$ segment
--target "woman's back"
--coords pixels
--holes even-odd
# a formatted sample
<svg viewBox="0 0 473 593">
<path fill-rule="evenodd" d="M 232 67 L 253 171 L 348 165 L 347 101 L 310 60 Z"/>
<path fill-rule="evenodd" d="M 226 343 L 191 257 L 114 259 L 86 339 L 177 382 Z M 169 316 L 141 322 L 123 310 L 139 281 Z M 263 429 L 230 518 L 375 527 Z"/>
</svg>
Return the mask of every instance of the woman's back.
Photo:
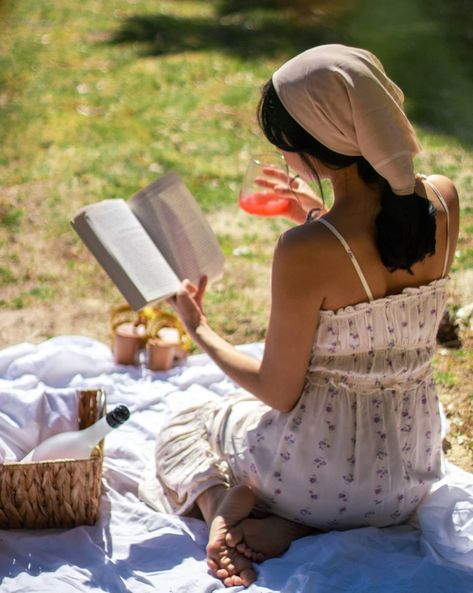
<svg viewBox="0 0 473 593">
<path fill-rule="evenodd" d="M 458 235 L 459 217 L 458 197 L 451 181 L 441 176 L 431 176 L 428 180 L 419 176 L 417 182 L 416 192 L 433 203 L 437 213 L 436 245 L 435 254 L 412 266 L 412 274 L 404 270 L 389 271 L 381 261 L 375 241 L 374 220 L 376 213 L 376 206 L 371 206 L 370 201 L 353 213 L 345 208 L 340 210 L 340 217 L 335 210 L 325 217 L 331 228 L 317 228 L 312 240 L 323 243 L 314 248 L 323 251 L 323 270 L 318 262 L 315 281 L 320 283 L 322 276 L 326 281 L 325 296 L 321 309 L 335 311 L 346 306 L 401 293 L 404 289 L 423 286 L 448 274 L 454 255 Z M 314 221 L 311 226 L 320 227 L 320 222 Z M 358 263 L 360 273 L 355 269 Z M 365 278 L 367 286 L 362 283 Z M 338 233 L 342 238 L 334 236 Z"/>
</svg>

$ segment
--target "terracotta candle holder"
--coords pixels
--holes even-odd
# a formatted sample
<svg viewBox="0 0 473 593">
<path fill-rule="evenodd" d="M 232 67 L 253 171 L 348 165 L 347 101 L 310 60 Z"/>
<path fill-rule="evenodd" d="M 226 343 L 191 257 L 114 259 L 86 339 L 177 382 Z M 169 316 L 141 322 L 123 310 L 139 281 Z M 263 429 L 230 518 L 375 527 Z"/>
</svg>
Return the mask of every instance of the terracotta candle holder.
<svg viewBox="0 0 473 593">
<path fill-rule="evenodd" d="M 145 328 L 141 325 L 136 325 L 130 322 L 126 322 L 116 327 L 115 332 L 113 346 L 114 359 L 117 364 L 132 365 L 137 362 L 138 353 L 141 347 L 143 347 L 145 336 Z"/>
<path fill-rule="evenodd" d="M 176 350 L 178 347 L 178 343 L 168 342 L 158 338 L 152 338 L 148 340 L 146 347 L 148 356 L 147 368 L 153 371 L 169 370 L 173 365 L 176 354 Z"/>
</svg>

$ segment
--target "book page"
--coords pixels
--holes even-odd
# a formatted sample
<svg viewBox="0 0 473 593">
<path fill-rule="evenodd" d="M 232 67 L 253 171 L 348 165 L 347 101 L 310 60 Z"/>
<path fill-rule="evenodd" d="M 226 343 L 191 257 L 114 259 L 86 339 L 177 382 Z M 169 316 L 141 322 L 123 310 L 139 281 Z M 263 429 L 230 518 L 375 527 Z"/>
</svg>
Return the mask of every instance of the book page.
<svg viewBox="0 0 473 593">
<path fill-rule="evenodd" d="M 221 275 L 224 263 L 224 258 L 215 236 L 203 214 L 192 195 L 176 173 L 169 173 L 134 196 L 128 204 L 180 279 L 188 278 L 196 284 L 202 275 L 207 274 L 210 280 L 215 279 Z"/>
<path fill-rule="evenodd" d="M 112 279 L 133 308 L 138 308 L 149 302 L 170 296 L 177 291 L 180 283 L 177 277 L 164 258 L 131 211 L 124 200 L 112 199 L 87 206 L 77 214 L 72 222 L 75 229 Z M 130 303 L 130 295 L 126 292 L 129 283 L 143 296 L 143 302 L 137 307 L 137 299 L 132 297 L 134 304 Z M 112 265 L 109 265 L 111 257 Z"/>
</svg>

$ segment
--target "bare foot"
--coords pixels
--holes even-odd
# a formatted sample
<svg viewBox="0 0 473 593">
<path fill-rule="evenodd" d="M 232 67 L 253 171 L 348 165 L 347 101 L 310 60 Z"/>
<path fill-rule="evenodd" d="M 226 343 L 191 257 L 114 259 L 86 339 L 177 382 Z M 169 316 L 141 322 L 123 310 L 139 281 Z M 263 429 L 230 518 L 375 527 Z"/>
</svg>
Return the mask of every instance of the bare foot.
<svg viewBox="0 0 473 593">
<path fill-rule="evenodd" d="M 256 580 L 256 574 L 253 568 L 251 558 L 238 552 L 235 548 L 230 548 L 226 543 L 226 538 L 228 531 L 250 515 L 255 502 L 254 493 L 246 486 L 236 486 L 229 489 L 223 488 L 216 491 L 212 505 L 213 509 L 208 512 L 203 512 L 209 525 L 209 542 L 207 546 L 207 552 L 208 566 L 217 577 L 227 586 L 243 585 L 247 587 Z"/>
<path fill-rule="evenodd" d="M 232 548 L 247 558 L 259 563 L 269 558 L 280 556 L 290 545 L 296 539 L 315 533 L 315 529 L 283 518 L 275 515 L 271 515 L 261 519 L 246 518 L 229 530 L 225 540 L 228 547 Z"/>
</svg>

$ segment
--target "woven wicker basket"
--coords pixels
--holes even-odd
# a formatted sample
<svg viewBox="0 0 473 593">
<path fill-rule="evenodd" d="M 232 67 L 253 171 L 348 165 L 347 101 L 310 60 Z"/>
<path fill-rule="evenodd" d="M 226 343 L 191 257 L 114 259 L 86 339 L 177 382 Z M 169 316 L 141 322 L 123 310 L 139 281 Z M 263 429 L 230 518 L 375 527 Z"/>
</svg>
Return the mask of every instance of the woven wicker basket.
<svg viewBox="0 0 473 593">
<path fill-rule="evenodd" d="M 0 466 L 0 528 L 7 529 L 27 528 L 31 529 L 52 527 L 61 528 L 95 524 L 98 516 L 101 488 L 103 453 L 103 441 L 95 449 L 89 460 L 66 460 L 26 463 L 8 463 Z M 101 390 L 79 391 L 78 417 L 80 429 L 87 428 L 105 413 L 105 393 Z"/>
</svg>

